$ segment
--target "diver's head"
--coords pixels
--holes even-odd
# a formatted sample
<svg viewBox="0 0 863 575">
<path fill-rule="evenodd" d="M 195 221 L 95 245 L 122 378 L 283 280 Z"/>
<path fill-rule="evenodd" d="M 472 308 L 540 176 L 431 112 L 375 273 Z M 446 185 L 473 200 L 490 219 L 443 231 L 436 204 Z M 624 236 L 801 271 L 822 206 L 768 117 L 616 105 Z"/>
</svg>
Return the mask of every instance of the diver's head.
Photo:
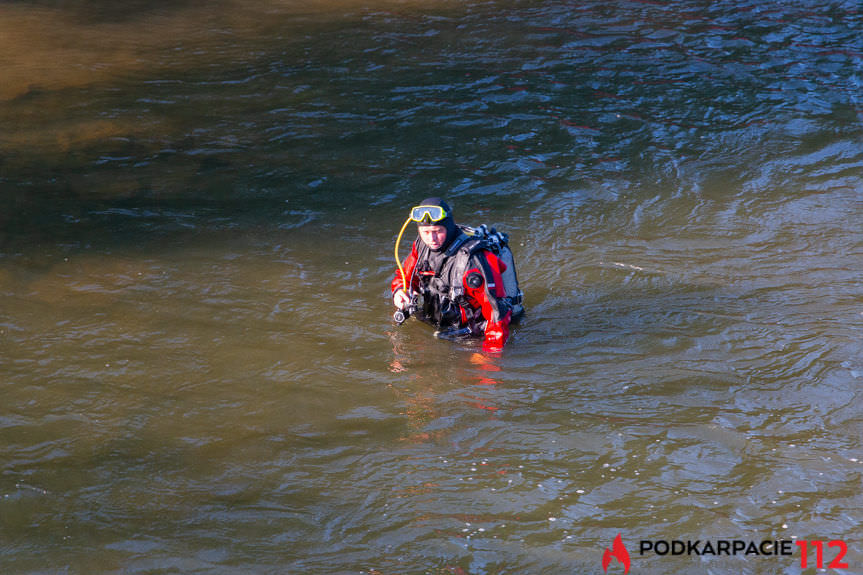
<svg viewBox="0 0 863 575">
<path fill-rule="evenodd" d="M 416 222 L 421 240 L 433 251 L 439 251 L 457 236 L 458 229 L 454 221 L 451 208 L 445 201 L 438 197 L 432 197 L 424 200 L 411 210 L 411 219 Z"/>
</svg>

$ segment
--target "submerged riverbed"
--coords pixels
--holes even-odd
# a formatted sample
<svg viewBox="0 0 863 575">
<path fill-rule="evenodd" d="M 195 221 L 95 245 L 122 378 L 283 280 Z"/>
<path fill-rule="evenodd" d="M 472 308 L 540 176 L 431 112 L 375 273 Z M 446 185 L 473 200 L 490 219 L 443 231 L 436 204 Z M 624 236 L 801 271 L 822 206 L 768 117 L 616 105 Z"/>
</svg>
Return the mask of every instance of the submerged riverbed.
<svg viewBox="0 0 863 575">
<path fill-rule="evenodd" d="M 798 545 L 793 556 L 677 557 L 638 553 L 640 540 L 843 540 L 848 573 L 863 572 L 863 409 L 863 286 L 863 139 L 861 89 L 863 15 L 857 2 L 763 4 L 745 0 L 720 2 L 282 2 L 216 3 L 204 12 L 187 3 L 132 2 L 122 11 L 106 3 L 15 2 L 0 6 L 0 427 L 0 573 L 326 573 L 405 574 L 602 573 L 602 553 L 620 533 L 636 574 L 814 574 L 814 554 L 803 569 Z M 394 270 L 393 243 L 411 205 L 430 194 L 446 196 L 462 223 L 494 225 L 510 233 L 528 311 L 501 355 L 435 339 L 425 325 L 393 325 L 387 287 Z"/>
</svg>

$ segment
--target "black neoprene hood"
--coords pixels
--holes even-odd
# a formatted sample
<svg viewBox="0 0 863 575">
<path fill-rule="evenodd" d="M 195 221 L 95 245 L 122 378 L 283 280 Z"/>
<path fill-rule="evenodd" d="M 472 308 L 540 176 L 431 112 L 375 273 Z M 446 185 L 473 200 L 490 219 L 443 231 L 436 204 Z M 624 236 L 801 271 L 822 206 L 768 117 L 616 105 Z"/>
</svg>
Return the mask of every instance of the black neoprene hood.
<svg viewBox="0 0 863 575">
<path fill-rule="evenodd" d="M 445 250 L 453 239 L 457 236 L 459 231 L 453 217 L 452 210 L 446 201 L 439 197 L 432 197 L 424 199 L 419 205 L 430 206 L 439 206 L 443 208 L 447 214 L 445 218 L 432 224 L 435 225 L 445 226 L 447 234 L 445 244 L 435 251 Z M 417 223 L 418 227 L 422 225 L 429 225 Z"/>
</svg>

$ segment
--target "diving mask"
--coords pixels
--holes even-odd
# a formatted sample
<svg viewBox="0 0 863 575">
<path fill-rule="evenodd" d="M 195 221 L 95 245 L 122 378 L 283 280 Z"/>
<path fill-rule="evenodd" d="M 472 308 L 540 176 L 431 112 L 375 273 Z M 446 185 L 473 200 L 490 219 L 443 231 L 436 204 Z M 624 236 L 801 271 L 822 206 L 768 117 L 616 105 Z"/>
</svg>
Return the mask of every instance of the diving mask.
<svg viewBox="0 0 863 575">
<path fill-rule="evenodd" d="M 421 223 L 425 222 L 432 223 L 440 221 L 447 217 L 447 212 L 443 207 L 435 205 L 421 205 L 412 208 L 410 218 L 413 222 Z"/>
</svg>

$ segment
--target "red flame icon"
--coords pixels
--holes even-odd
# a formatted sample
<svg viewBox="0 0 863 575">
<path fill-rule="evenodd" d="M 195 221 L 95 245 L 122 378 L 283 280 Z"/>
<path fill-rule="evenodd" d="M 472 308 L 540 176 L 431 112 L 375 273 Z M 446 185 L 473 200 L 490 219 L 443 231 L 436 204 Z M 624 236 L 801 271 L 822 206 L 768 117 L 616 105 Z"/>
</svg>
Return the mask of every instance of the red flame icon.
<svg viewBox="0 0 863 575">
<path fill-rule="evenodd" d="M 612 557 L 624 566 L 624 574 L 628 573 L 630 566 L 630 558 L 627 550 L 622 541 L 620 532 L 614 539 L 611 552 L 607 547 L 605 550 L 602 561 L 603 571 L 607 572 L 608 567 L 611 562 Z"/>
</svg>

